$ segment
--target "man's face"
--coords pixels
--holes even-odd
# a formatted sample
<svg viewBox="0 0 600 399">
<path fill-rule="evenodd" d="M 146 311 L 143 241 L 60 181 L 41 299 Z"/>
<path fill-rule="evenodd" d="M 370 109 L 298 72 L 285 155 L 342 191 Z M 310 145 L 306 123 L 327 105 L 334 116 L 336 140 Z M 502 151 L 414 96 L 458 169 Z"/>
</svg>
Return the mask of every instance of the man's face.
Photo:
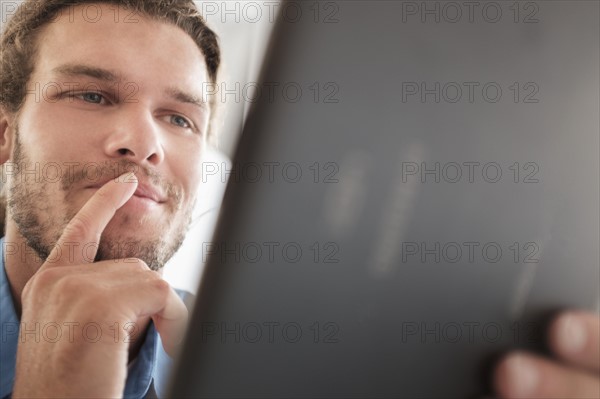
<svg viewBox="0 0 600 399">
<path fill-rule="evenodd" d="M 201 156 L 206 140 L 209 111 L 202 84 L 208 81 L 204 58 L 193 40 L 177 27 L 137 15 L 135 23 L 124 23 L 129 11 L 102 4 L 93 8 L 101 10 L 102 18 L 92 23 L 83 5 L 66 11 L 43 29 L 39 37 L 35 69 L 29 81 L 27 98 L 19 114 L 12 161 L 19 165 L 18 172 L 9 181 L 9 210 L 20 232 L 44 260 L 68 222 L 102 184 L 129 170 L 135 170 L 139 181 L 138 191 L 116 214 L 102 235 L 97 260 L 138 257 L 156 271 L 170 258 L 180 245 L 188 225 L 198 186 Z"/>
</svg>

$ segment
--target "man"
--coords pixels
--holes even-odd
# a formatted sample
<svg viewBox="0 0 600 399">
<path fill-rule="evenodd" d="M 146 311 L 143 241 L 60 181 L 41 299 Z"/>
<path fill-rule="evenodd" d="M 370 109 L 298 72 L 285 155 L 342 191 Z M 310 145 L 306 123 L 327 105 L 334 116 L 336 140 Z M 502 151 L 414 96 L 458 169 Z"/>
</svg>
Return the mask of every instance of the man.
<svg viewBox="0 0 600 399">
<path fill-rule="evenodd" d="M 7 26 L 2 39 L 1 163 L 14 170 L 6 170 L 8 198 L 4 251 L 2 313 L 3 328 L 20 319 L 21 340 L 14 334 L 5 334 L 8 342 L 2 341 L 2 397 L 48 397 L 140 397 L 165 389 L 165 362 L 173 352 L 182 334 L 187 314 L 184 303 L 160 276 L 160 269 L 181 244 L 193 208 L 200 177 L 200 161 L 208 139 L 212 106 L 201 87 L 206 82 L 215 82 L 220 62 L 217 37 L 204 23 L 191 1 L 114 1 L 100 4 L 78 1 L 27 1 Z M 37 165 L 43 170 L 49 165 L 57 165 L 56 179 L 26 174 Z M 89 16 L 93 10 L 103 17 L 91 22 Z"/>
<path fill-rule="evenodd" d="M 2 66 L 0 163 L 14 168 L 7 175 L 8 199 L 0 291 L 2 324 L 19 325 L 20 331 L 1 344 L 2 371 L 0 396 L 27 397 L 144 397 L 164 393 L 164 374 L 169 359 L 176 351 L 187 317 L 182 301 L 160 277 L 161 268 L 181 243 L 198 187 L 202 152 L 210 132 L 210 119 L 215 107 L 202 89 L 205 82 L 215 82 L 219 64 L 219 51 L 215 36 L 195 12 L 191 1 L 124 0 L 120 1 L 35 0 L 12 20 L 2 38 Z M 572 313 L 558 319 L 550 328 L 551 343 L 560 360 L 545 360 L 529 355 L 511 355 L 501 362 L 495 373 L 497 392 L 504 397 L 595 397 L 600 389 L 600 345 L 597 341 L 600 320 L 590 314 Z M 39 181 L 35 179 L 36 164 L 48 172 Z"/>
</svg>

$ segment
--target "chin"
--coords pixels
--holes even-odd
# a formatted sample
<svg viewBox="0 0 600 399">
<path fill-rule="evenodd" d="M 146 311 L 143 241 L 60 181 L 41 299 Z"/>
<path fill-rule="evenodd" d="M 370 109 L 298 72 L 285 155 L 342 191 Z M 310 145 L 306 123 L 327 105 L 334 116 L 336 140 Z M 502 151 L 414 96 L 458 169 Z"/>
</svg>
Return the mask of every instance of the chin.
<svg viewBox="0 0 600 399">
<path fill-rule="evenodd" d="M 149 230 L 147 234 L 141 234 L 147 229 L 136 229 L 137 235 L 123 234 L 113 231 L 108 232 L 102 236 L 95 261 L 99 261 L 123 259 L 137 258 L 145 262 L 149 268 L 156 271 L 160 270 L 175 253 L 179 249 L 183 242 L 184 234 L 166 234 L 160 230 L 156 229 Z"/>
</svg>

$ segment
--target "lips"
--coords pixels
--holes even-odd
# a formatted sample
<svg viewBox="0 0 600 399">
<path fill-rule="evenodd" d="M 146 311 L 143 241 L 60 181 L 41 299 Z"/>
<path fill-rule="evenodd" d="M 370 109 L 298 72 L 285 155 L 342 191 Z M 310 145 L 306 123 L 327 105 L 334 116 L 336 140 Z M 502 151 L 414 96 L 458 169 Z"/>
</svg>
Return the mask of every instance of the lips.
<svg viewBox="0 0 600 399">
<path fill-rule="evenodd" d="M 138 177 L 138 186 L 133 196 L 145 199 L 151 200 L 159 204 L 166 202 L 167 198 L 163 192 L 157 188 L 143 181 Z M 94 189 L 99 189 L 111 179 L 95 184 L 85 188 Z"/>
<path fill-rule="evenodd" d="M 163 203 L 167 200 L 158 190 L 147 184 L 139 183 L 134 195 L 141 198 L 146 198 L 158 203 Z"/>
</svg>

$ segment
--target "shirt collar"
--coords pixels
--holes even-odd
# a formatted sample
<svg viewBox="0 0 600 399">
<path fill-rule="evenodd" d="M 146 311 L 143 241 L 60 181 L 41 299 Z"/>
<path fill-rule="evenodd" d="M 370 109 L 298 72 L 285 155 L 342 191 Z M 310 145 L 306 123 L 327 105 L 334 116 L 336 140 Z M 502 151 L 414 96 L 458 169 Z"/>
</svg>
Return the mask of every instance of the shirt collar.
<svg viewBox="0 0 600 399">
<path fill-rule="evenodd" d="M 1 237 L 0 242 L 0 398 L 4 398 L 11 393 L 14 382 L 14 376 L 16 361 L 16 354 L 19 332 L 19 321 L 15 310 L 10 287 L 5 269 L 4 254 L 5 239 Z"/>
</svg>

